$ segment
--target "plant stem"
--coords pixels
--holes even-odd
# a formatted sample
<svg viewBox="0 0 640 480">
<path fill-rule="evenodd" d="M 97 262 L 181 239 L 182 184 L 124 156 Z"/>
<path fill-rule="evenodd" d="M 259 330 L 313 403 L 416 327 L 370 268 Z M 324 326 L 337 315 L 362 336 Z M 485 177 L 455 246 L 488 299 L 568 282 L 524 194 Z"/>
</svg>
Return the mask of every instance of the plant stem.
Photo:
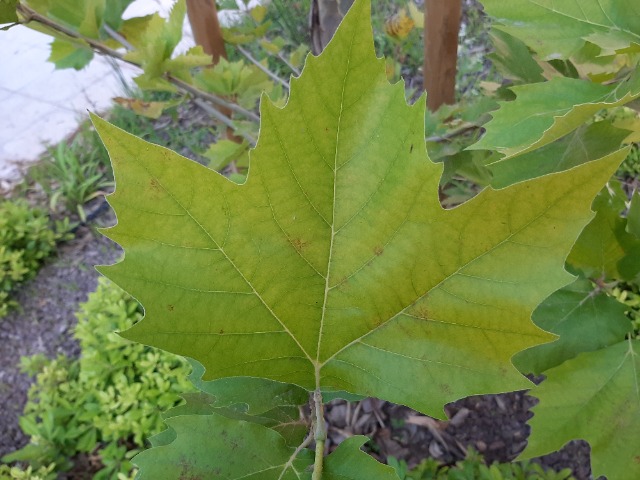
<svg viewBox="0 0 640 480">
<path fill-rule="evenodd" d="M 271 78 L 282 85 L 288 90 L 290 88 L 288 83 L 281 79 L 267 68 L 258 61 L 246 50 L 240 46 L 237 46 L 238 51 L 239 51 L 252 63 Z"/>
<path fill-rule="evenodd" d="M 315 456 L 314 467 L 312 476 L 312 480 L 321 480 L 322 478 L 324 452 L 324 448 L 327 436 L 324 415 L 324 410 L 321 391 L 318 389 L 313 392 L 313 408 L 315 417 L 314 422 L 314 439 L 316 444 L 315 449 Z"/>
</svg>

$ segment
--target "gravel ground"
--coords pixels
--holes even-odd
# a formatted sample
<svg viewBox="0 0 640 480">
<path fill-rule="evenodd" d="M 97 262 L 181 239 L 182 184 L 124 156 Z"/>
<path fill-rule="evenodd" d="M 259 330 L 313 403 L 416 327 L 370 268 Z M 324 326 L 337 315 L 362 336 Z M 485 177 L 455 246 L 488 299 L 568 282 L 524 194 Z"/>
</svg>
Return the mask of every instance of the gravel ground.
<svg viewBox="0 0 640 480">
<path fill-rule="evenodd" d="M 31 379 L 19 370 L 20 357 L 41 353 L 51 358 L 64 354 L 74 357 L 79 355 L 79 348 L 72 334 L 76 319 L 74 315 L 79 303 L 85 301 L 89 293 L 95 290 L 99 273 L 92 267 L 99 264 L 111 264 L 121 255 L 118 247 L 101 235 L 95 234 L 86 227 L 77 232 L 77 238 L 60 247 L 57 257 L 52 258 L 40 271 L 36 278 L 23 286 L 16 296 L 21 307 L 0 320 L 0 443 L 0 457 L 23 446 L 28 440 L 19 428 L 18 420 L 25 404 Z"/>
</svg>

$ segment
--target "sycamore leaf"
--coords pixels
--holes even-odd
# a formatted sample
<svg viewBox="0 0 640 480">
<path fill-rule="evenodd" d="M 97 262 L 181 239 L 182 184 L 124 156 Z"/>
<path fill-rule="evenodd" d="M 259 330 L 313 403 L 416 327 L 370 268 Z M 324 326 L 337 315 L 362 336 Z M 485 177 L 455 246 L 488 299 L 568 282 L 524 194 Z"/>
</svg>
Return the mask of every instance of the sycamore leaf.
<svg viewBox="0 0 640 480">
<path fill-rule="evenodd" d="M 496 188 L 502 188 L 515 183 L 548 174 L 570 169 L 578 165 L 610 155 L 622 162 L 629 152 L 628 148 L 620 149 L 620 145 L 629 132 L 615 127 L 609 122 L 603 121 L 588 125 L 584 125 L 568 135 L 537 149 L 518 156 L 506 159 L 498 158 L 485 164 L 492 174 L 491 185 Z"/>
<path fill-rule="evenodd" d="M 264 480 L 299 480 L 305 468 L 313 463 L 312 452 L 305 450 L 299 451 L 287 445 L 284 438 L 274 430 L 258 424 L 229 418 L 215 413 L 211 413 L 204 415 L 180 415 L 167 419 L 166 422 L 172 432 L 165 431 L 154 440 L 155 447 L 141 453 L 135 457 L 134 462 L 140 469 L 138 480 L 147 480 L 189 478 L 224 478 L 229 480 L 253 478 Z M 200 403 L 200 408 L 206 408 Z"/>
<path fill-rule="evenodd" d="M 95 124 L 109 151 L 118 187 L 110 199 L 119 223 L 104 232 L 126 250 L 124 261 L 101 270 L 144 305 L 147 317 L 122 335 L 130 339 L 194 358 L 206 366 L 205 380 L 241 376 L 258 377 L 297 385 L 309 390 L 320 388 L 376 396 L 409 406 L 443 419 L 443 404 L 473 394 L 520 389 L 530 385 L 511 364 L 510 357 L 519 351 L 553 338 L 530 322 L 531 312 L 541 301 L 572 278 L 562 269 L 566 255 L 581 229 L 591 217 L 590 202 L 616 168 L 616 159 L 608 158 L 501 190 L 487 189 L 465 204 L 445 212 L 438 202 L 438 185 L 442 167 L 427 160 L 424 138 L 425 101 L 407 106 L 403 84 L 387 84 L 384 60 L 375 58 L 368 0 L 356 1 L 335 37 L 320 57 L 309 56 L 302 76 L 292 79 L 290 98 L 284 110 L 262 100 L 260 135 L 246 183 L 237 185 L 217 173 L 161 147 L 151 145 L 94 117 Z"/>
<path fill-rule="evenodd" d="M 372 457 L 361 451 L 360 449 L 369 439 L 363 436 L 354 436 L 347 439 L 340 444 L 337 449 L 326 458 L 322 476 L 323 480 L 400 480 L 393 467 L 379 463 Z"/>
<path fill-rule="evenodd" d="M 493 119 L 485 125 L 486 132 L 480 141 L 469 148 L 474 149 L 497 150 L 505 155 L 505 159 L 525 153 L 553 142 L 579 127 L 601 109 L 624 105 L 640 97 L 640 67 L 637 67 L 633 75 L 621 83 L 609 86 L 597 84 L 589 81 L 562 77 L 556 77 L 547 82 L 511 87 L 517 97 L 514 101 L 502 102 L 500 109 L 491 113 Z"/>
<path fill-rule="evenodd" d="M 16 7 L 19 0 L 0 0 L 0 24 L 11 23 L 17 22 L 18 18 L 16 12 Z"/>
<path fill-rule="evenodd" d="M 600 349 L 621 341 L 631 328 L 631 324 L 625 314 L 627 307 L 602 291 L 596 291 L 590 281 L 580 277 L 572 284 L 554 293 L 534 311 L 533 318 L 535 324 L 547 331 L 560 335 L 556 341 L 534 347 L 519 353 L 514 358 L 514 363 L 521 372 L 540 374 L 553 367 L 557 366 L 581 353 Z"/>
<path fill-rule="evenodd" d="M 606 49 L 622 49 L 640 41 L 640 3 L 635 0 L 588 0 L 570 1 L 538 0 L 481 0 L 487 13 L 498 20 L 501 29 L 522 40 L 545 60 L 568 58 L 578 51 L 587 40 Z"/>
<path fill-rule="evenodd" d="M 532 433 L 521 458 L 531 458 L 557 450 L 570 440 L 581 439 L 588 441 L 591 447 L 592 469 L 594 478 L 604 475 L 611 479 L 630 480 L 640 478 L 640 340 L 627 340 L 601 350 L 582 354 L 547 372 L 547 379 L 530 393 L 541 400 L 533 409 L 534 415 L 530 422 Z"/>
</svg>

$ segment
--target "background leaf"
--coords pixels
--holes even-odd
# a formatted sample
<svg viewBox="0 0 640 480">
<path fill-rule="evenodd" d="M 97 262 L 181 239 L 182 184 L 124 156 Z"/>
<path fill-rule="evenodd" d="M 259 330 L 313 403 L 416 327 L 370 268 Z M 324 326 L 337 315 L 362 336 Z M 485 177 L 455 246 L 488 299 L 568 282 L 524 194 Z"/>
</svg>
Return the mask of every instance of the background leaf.
<svg viewBox="0 0 640 480">
<path fill-rule="evenodd" d="M 347 439 L 340 444 L 337 449 L 326 458 L 323 473 L 323 480 L 400 480 L 392 467 L 380 463 L 360 449 L 369 439 L 363 436 L 355 436 Z"/>
<path fill-rule="evenodd" d="M 623 82 L 608 86 L 574 78 L 556 77 L 547 82 L 511 87 L 517 97 L 514 101 L 502 102 L 499 110 L 491 113 L 493 117 L 486 125 L 486 132 L 480 140 L 469 148 L 476 149 L 498 150 L 507 158 L 525 153 L 553 142 L 581 126 L 597 112 L 604 108 L 610 108 L 628 103 L 640 96 L 640 68 L 636 68 L 635 73 Z"/>
<path fill-rule="evenodd" d="M 594 477 L 606 474 L 610 479 L 627 479 L 640 478 L 639 446 L 640 416 L 640 340 L 627 340 L 598 351 L 582 354 L 547 372 L 547 379 L 530 393 L 541 400 L 533 409 L 534 415 L 530 423 L 532 430 L 528 445 L 520 458 L 532 458 L 560 449 L 565 443 L 573 439 L 585 439 L 591 446 L 592 469 Z"/>
<path fill-rule="evenodd" d="M 18 18 L 16 12 L 17 0 L 0 0 L 0 24 L 17 22 Z"/>
<path fill-rule="evenodd" d="M 169 444 L 155 447 L 141 453 L 134 458 L 134 462 L 140 469 L 138 480 L 169 478 L 225 478 L 231 480 L 243 478 L 258 478 L 262 480 L 291 480 L 300 478 L 304 469 L 313 462 L 312 452 L 306 451 L 298 452 L 292 447 L 288 447 L 283 437 L 276 432 L 258 424 L 230 419 L 215 413 L 204 415 L 182 415 L 170 418 L 166 422 L 174 432 L 173 441 Z M 163 443 L 158 438 L 156 444 Z M 292 460 L 295 452 L 298 456 Z"/>
<path fill-rule="evenodd" d="M 510 34 L 522 39 L 527 45 L 542 56 L 546 60 L 561 58 L 568 58 L 582 48 L 587 40 L 608 49 L 621 49 L 640 41 L 640 4 L 635 0 L 588 0 L 557 2 L 553 0 L 482 0 L 485 10 L 502 24 L 500 28 Z"/>
<path fill-rule="evenodd" d="M 557 366 L 583 352 L 597 350 L 619 342 L 631 328 L 630 320 L 624 315 L 627 307 L 602 291 L 597 291 L 590 281 L 580 277 L 572 284 L 554 293 L 534 311 L 533 317 L 534 323 L 544 330 L 557 334 L 559 338 L 553 342 L 537 346 L 519 353 L 514 357 L 514 364 L 524 373 L 540 374 L 553 367 Z"/>
<path fill-rule="evenodd" d="M 610 155 L 622 162 L 629 152 L 628 148 L 619 149 L 622 142 L 628 134 L 628 131 L 613 127 L 610 122 L 603 121 L 588 125 L 584 125 L 568 135 L 542 147 L 519 156 L 506 159 L 499 158 L 491 163 L 486 164 L 492 174 L 491 185 L 495 188 L 503 188 L 512 184 L 551 173 L 567 170 L 578 165 Z"/>
</svg>

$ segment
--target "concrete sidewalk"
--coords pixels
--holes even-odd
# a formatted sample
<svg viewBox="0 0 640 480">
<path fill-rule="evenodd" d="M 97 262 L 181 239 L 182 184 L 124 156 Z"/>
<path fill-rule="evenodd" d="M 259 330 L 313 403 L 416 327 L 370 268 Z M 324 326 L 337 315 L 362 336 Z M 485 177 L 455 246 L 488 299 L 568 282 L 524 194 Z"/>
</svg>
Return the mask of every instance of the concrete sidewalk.
<svg viewBox="0 0 640 480">
<path fill-rule="evenodd" d="M 17 26 L 7 31 L 0 31 L 0 144 L 0 193 L 13 183 L 19 180 L 26 167 L 46 151 L 46 146 L 59 142 L 74 132 L 78 127 L 79 122 L 87 117 L 87 110 L 101 112 L 111 107 L 111 97 L 124 95 L 123 79 L 129 82 L 139 71 L 134 67 L 120 63 L 118 72 L 110 59 L 97 56 L 85 69 L 78 71 L 71 69 L 55 70 L 54 65 L 47 61 L 51 37 L 22 26 Z M 173 0 L 137 0 L 125 12 L 126 17 L 140 16 L 158 11 L 165 17 L 173 3 Z M 188 25 L 185 20 L 185 35 L 179 47 L 181 52 L 194 43 Z"/>
</svg>

